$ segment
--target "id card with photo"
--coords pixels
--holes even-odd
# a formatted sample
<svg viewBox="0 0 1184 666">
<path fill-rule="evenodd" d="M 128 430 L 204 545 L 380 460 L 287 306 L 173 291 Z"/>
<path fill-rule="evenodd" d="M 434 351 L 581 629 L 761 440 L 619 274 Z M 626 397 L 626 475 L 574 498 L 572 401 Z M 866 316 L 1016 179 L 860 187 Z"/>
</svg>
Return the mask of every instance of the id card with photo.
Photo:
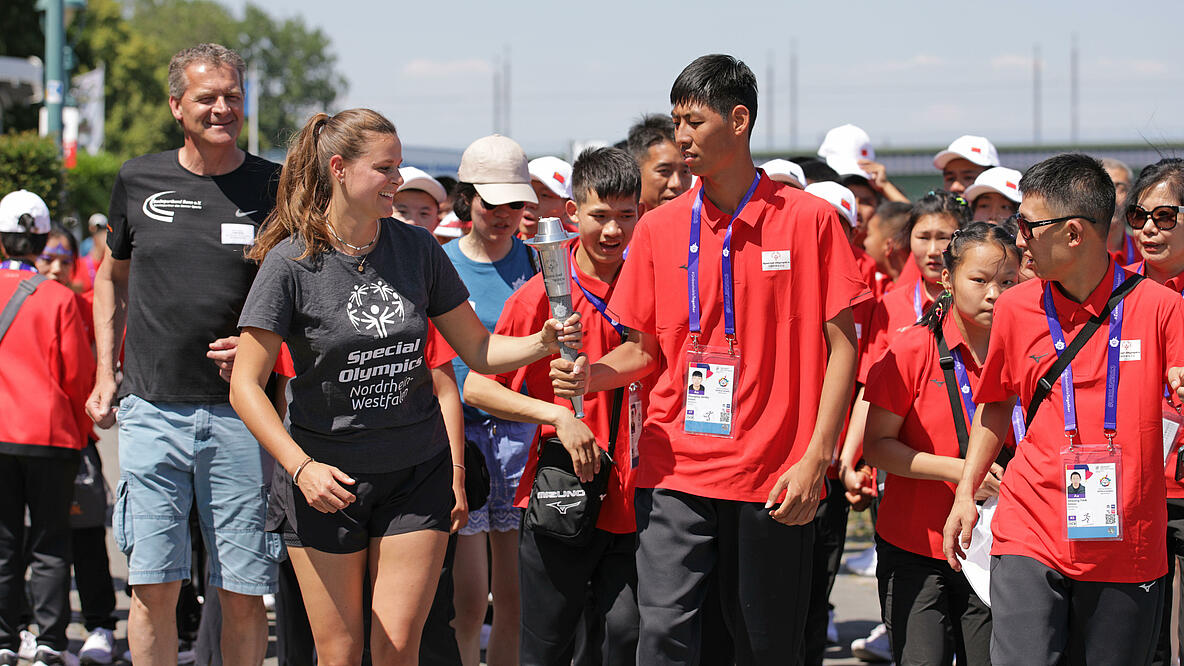
<svg viewBox="0 0 1184 666">
<path fill-rule="evenodd" d="M 644 423 L 644 415 L 641 394 L 642 386 L 640 382 L 633 382 L 628 389 L 628 421 L 630 449 L 631 467 L 636 469 L 639 462 L 639 443 Z"/>
<path fill-rule="evenodd" d="M 734 392 L 739 369 L 740 358 L 738 354 L 730 354 L 725 350 L 715 350 L 704 348 L 697 351 L 691 350 L 685 355 L 684 432 L 724 437 L 733 437 L 734 407 Z"/>
<path fill-rule="evenodd" d="M 1107 445 L 1089 447 L 1080 445 L 1062 453 L 1065 489 L 1067 540 L 1119 540 L 1123 538 L 1120 482 L 1121 472 L 1120 452 L 1116 445 L 1112 452 Z"/>
</svg>

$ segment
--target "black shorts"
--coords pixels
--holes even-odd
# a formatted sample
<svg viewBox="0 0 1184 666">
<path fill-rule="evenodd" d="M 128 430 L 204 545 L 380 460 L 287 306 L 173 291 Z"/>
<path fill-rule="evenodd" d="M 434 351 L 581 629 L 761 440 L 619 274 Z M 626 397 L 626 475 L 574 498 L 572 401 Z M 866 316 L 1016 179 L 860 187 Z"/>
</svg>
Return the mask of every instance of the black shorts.
<svg viewBox="0 0 1184 666">
<path fill-rule="evenodd" d="M 267 531 L 282 533 L 286 544 L 292 547 L 309 547 L 324 552 L 342 554 L 358 552 L 368 548 L 370 539 L 425 530 L 450 531 L 450 514 L 454 501 L 451 485 L 452 477 L 449 451 L 414 466 L 390 472 L 351 474 L 357 483 L 348 488 L 357 498 L 352 504 L 334 513 L 322 513 L 310 505 L 282 466 L 275 465 L 267 525 Z"/>
</svg>

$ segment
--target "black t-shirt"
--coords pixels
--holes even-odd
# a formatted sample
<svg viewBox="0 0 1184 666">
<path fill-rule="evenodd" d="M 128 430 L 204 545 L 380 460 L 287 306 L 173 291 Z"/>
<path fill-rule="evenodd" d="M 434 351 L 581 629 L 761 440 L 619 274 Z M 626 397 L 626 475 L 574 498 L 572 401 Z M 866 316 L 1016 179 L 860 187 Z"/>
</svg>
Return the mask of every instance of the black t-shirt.
<svg viewBox="0 0 1184 666">
<path fill-rule="evenodd" d="M 386 472 L 417 465 L 447 448 L 447 436 L 424 356 L 430 318 L 447 312 L 467 301 L 468 292 L 448 257 L 427 230 L 388 219 L 381 221 L 380 238 L 365 260 L 333 251 L 299 260 L 304 243 L 291 237 L 277 244 L 264 259 L 243 309 L 240 326 L 265 329 L 286 338 L 296 375 L 289 384 L 290 433 L 308 455 L 349 472 Z"/>
<path fill-rule="evenodd" d="M 119 396 L 133 394 L 151 401 L 198 402 L 227 402 L 229 387 L 207 355 L 211 341 L 238 334 L 237 319 L 258 267 L 243 256 L 274 204 L 280 165 L 249 154 L 239 168 L 222 176 L 200 176 L 181 167 L 176 150 L 137 157 L 124 163 L 113 188 L 107 242 L 115 259 L 131 260 L 123 378 Z"/>
</svg>

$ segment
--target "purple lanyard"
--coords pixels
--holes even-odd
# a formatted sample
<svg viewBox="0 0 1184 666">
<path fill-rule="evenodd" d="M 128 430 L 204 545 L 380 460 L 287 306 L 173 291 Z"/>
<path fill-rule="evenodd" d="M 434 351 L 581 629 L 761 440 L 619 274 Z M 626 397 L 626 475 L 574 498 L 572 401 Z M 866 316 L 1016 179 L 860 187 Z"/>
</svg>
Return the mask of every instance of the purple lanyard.
<svg viewBox="0 0 1184 666">
<path fill-rule="evenodd" d="M 1164 391 L 1164 397 L 1170 404 L 1172 401 L 1172 393 L 1169 386 L 1165 382 Z M 1145 264 L 1145 260 L 1140 262 L 1138 269 L 1135 271 L 1140 275 L 1146 277 Z M 1184 290 L 1181 291 L 1181 296 L 1184 297 Z M 1128 241 L 1129 243 L 1129 236 Z"/>
<path fill-rule="evenodd" d="M 607 314 L 607 304 L 600 298 L 584 287 L 580 281 L 575 266 L 574 255 L 570 263 L 571 277 L 587 299 L 593 306 L 623 338 L 626 334 L 626 328 Z"/>
<path fill-rule="evenodd" d="M 922 278 L 919 278 L 915 286 L 913 301 L 916 317 L 919 322 L 923 314 L 923 304 L 921 288 Z"/>
<path fill-rule="evenodd" d="M 1 261 L 0 264 L 0 269 L 16 270 L 21 271 L 37 273 L 38 271 L 34 266 L 28 263 L 13 259 Z"/>
<path fill-rule="evenodd" d="M 1137 255 L 1131 236 L 1124 234 L 1126 240 L 1125 245 L 1125 249 L 1126 263 L 1133 263 L 1134 259 Z"/>
<path fill-rule="evenodd" d="M 688 281 L 689 327 L 693 344 L 698 348 L 698 339 L 701 328 L 701 308 L 699 300 L 699 240 L 701 236 L 701 211 L 704 195 L 701 187 L 693 204 L 688 255 Z M 751 198 L 760 180 L 762 174 L 758 171 L 747 192 L 739 203 L 729 221 L 723 242 L 722 257 L 722 276 L 724 303 L 725 337 L 728 341 L 731 352 L 735 339 L 735 322 L 731 246 L 732 226 Z"/>
<path fill-rule="evenodd" d="M 1113 439 L 1116 433 L 1117 405 L 1117 393 L 1120 369 L 1120 345 L 1123 316 L 1123 304 L 1121 300 L 1114 308 L 1110 316 L 1107 355 L 1107 370 L 1104 424 L 1104 432 L 1112 447 Z M 1066 436 L 1070 439 L 1070 447 L 1077 430 L 1077 426 L 1072 368 L 1071 363 L 1065 367 L 1060 379 L 1063 398 L 1063 406 Z M 1044 290 L 1044 305 L 1050 331 L 1058 358 L 1066 347 L 1062 328 L 1058 320 L 1050 284 L 1046 283 Z M 1125 277 L 1125 271 L 1115 265 L 1113 289 L 1118 289 Z"/>
<path fill-rule="evenodd" d="M 960 351 L 956 348 L 951 350 L 956 378 L 958 382 L 963 404 L 967 414 L 969 422 L 973 422 L 977 407 L 973 400 L 968 375 Z M 1017 445 L 1026 432 L 1023 412 L 1017 403 L 1013 408 L 1011 420 Z"/>
</svg>

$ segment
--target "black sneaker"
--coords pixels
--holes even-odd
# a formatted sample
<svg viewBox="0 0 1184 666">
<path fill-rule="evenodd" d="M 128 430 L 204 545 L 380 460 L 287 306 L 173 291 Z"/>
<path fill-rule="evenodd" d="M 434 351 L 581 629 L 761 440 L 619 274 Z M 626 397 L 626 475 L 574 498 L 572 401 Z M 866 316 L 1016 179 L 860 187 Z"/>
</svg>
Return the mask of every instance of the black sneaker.
<svg viewBox="0 0 1184 666">
<path fill-rule="evenodd" d="M 0 649 L 0 666 L 17 666 L 19 660 L 19 656 L 15 651 L 7 649 Z"/>
</svg>

